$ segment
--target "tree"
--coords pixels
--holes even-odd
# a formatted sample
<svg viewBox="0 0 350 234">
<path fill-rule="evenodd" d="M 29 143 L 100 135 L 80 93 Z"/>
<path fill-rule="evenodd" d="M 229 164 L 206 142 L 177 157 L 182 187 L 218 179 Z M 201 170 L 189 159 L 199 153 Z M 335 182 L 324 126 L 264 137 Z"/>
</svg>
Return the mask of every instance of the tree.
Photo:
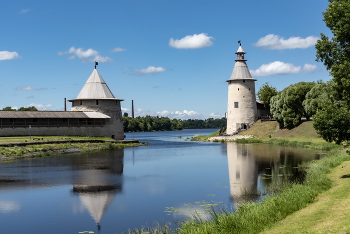
<svg viewBox="0 0 350 234">
<path fill-rule="evenodd" d="M 272 97 L 277 95 L 278 93 L 276 88 L 268 85 L 267 81 L 266 83 L 261 86 L 257 94 L 258 99 L 264 103 L 264 107 L 268 110 L 270 110 L 270 101 Z"/>
<path fill-rule="evenodd" d="M 38 109 L 36 107 L 32 106 L 31 106 L 27 108 L 23 107 L 21 107 L 17 110 L 20 111 L 38 111 Z"/>
<path fill-rule="evenodd" d="M 284 89 L 277 95 L 272 97 L 270 102 L 270 106 L 271 106 L 270 110 L 279 124 L 280 124 L 280 128 L 286 128 L 290 129 L 300 124 L 302 116 L 308 119 L 311 117 L 305 110 L 302 104 L 305 99 L 306 94 L 317 84 L 314 82 L 298 82 L 300 83 L 293 84 Z"/>
<path fill-rule="evenodd" d="M 128 113 L 126 112 L 124 112 L 123 117 L 128 117 Z"/>
<path fill-rule="evenodd" d="M 9 106 L 2 109 L 4 111 L 16 111 L 16 109 L 11 109 L 13 108 Z"/>
<path fill-rule="evenodd" d="M 329 81 L 325 83 L 322 81 L 318 81 L 317 85 L 314 86 L 306 95 L 306 97 L 304 101 L 303 100 L 303 105 L 306 112 L 309 116 L 314 116 L 312 115 L 316 114 L 317 110 L 322 110 L 325 105 L 333 98 L 332 94 L 332 90 L 334 83 L 333 81 Z"/>
<path fill-rule="evenodd" d="M 316 44 L 316 61 L 323 62 L 330 74 L 333 78 L 334 84 L 330 92 L 331 100 L 323 104 L 321 109 L 317 111 L 313 118 L 314 119 L 313 123 L 314 127 L 317 131 L 325 140 L 330 142 L 334 141 L 338 144 L 350 140 L 350 127 L 348 118 L 350 110 L 350 53 L 350 0 L 329 0 L 329 4 L 327 10 L 323 13 L 325 25 L 333 32 L 333 37 L 330 39 L 321 32 L 321 38 Z"/>
</svg>

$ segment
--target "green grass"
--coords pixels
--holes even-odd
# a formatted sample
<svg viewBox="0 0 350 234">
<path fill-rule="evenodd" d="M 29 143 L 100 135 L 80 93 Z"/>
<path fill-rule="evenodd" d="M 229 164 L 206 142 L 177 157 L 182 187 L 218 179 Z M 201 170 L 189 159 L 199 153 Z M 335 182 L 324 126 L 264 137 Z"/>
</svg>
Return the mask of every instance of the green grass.
<svg viewBox="0 0 350 234">
<path fill-rule="evenodd" d="M 273 228 L 265 231 L 265 233 L 307 233 L 305 232 L 314 233 L 349 233 L 350 231 L 349 219 L 350 213 L 350 192 L 349 174 L 350 162 L 346 161 L 334 169 L 327 176 L 333 183 L 333 187 L 327 191 L 321 194 L 316 198 L 316 202 L 297 212 L 289 216 L 285 219 L 275 224 Z"/>
<path fill-rule="evenodd" d="M 219 134 L 220 130 L 217 131 L 209 135 L 201 136 L 195 136 L 190 140 L 193 141 L 207 141 L 209 138 L 214 137 Z"/>
<path fill-rule="evenodd" d="M 144 145 L 147 145 L 147 143 L 126 143 L 128 144 L 121 143 L 117 143 L 106 142 L 102 143 L 73 143 L 53 144 L 31 145 L 24 146 L 6 147 L 0 147 L 0 155 L 7 157 L 16 156 L 31 155 L 35 155 L 36 157 L 54 155 L 60 152 L 64 152 L 64 150 L 74 148 L 80 149 L 82 151 L 93 151 L 104 150 L 119 149 L 127 147 L 132 147 Z"/>
<path fill-rule="evenodd" d="M 56 141 L 64 139 L 69 138 L 73 140 L 101 140 L 112 141 L 113 139 L 106 137 L 91 137 L 71 136 L 31 136 L 32 140 L 30 141 L 30 137 L 28 136 L 15 136 L 11 137 L 0 137 L 0 143 L 10 143 L 27 142 L 34 142 L 33 138 L 43 138 L 43 141 Z"/>
</svg>

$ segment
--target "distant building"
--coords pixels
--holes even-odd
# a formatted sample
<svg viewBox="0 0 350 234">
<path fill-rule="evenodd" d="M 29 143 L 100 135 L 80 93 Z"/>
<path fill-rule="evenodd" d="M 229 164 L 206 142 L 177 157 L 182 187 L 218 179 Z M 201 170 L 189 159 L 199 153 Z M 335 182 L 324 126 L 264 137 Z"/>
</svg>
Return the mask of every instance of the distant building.
<svg viewBox="0 0 350 234">
<path fill-rule="evenodd" d="M 72 111 L 0 111 L 0 136 L 18 136 L 29 135 L 29 125 L 31 128 L 31 134 L 39 136 L 61 135 L 66 136 L 100 136 L 109 137 L 118 140 L 124 139 L 124 134 L 122 120 L 122 115 L 120 102 L 124 100 L 116 99 L 101 76 L 95 68 L 76 99 L 69 100 L 72 104 Z"/>
<path fill-rule="evenodd" d="M 252 78 L 246 62 L 247 61 L 244 57 L 245 52 L 243 50 L 241 45 L 238 50 L 235 54 L 237 54 L 236 64 L 235 65 L 233 71 L 229 80 L 227 80 L 228 84 L 228 101 L 227 124 L 227 134 L 231 135 L 238 131 L 242 129 L 246 129 L 253 125 L 257 121 L 258 117 L 257 105 L 255 93 L 255 83 L 256 79 Z"/>
</svg>

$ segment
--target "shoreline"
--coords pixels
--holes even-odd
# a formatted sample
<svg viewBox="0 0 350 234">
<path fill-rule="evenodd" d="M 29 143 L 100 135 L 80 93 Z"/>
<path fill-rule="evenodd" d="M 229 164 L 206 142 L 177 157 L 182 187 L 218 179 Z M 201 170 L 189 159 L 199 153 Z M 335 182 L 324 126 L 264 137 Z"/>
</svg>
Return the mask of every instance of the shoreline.
<svg viewBox="0 0 350 234">
<path fill-rule="evenodd" d="M 9 143 L 0 145 L 0 163 L 13 161 L 18 160 L 45 157 L 54 156 L 62 154 L 69 154 L 83 152 L 87 152 L 107 150 L 118 149 L 133 147 L 144 146 L 149 144 L 147 143 L 141 143 L 137 140 L 114 141 L 94 140 L 71 140 L 67 141 L 55 141 L 16 143 Z"/>
</svg>

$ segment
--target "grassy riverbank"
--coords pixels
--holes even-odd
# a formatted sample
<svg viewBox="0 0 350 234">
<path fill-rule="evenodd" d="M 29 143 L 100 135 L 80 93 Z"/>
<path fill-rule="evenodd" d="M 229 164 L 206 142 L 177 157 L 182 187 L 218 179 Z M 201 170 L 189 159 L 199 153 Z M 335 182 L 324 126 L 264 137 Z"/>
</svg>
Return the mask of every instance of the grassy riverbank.
<svg viewBox="0 0 350 234">
<path fill-rule="evenodd" d="M 147 145 L 147 143 L 116 143 L 113 139 L 105 137 L 69 137 L 69 138 L 62 136 L 35 136 L 35 138 L 43 138 L 43 140 L 31 141 L 30 142 L 29 137 L 0 137 L 0 143 L 16 144 L 17 143 L 26 143 L 33 142 L 42 143 L 37 145 L 33 144 L 21 146 L 14 146 L 8 147 L 0 146 L 0 161 L 7 161 L 16 159 L 40 157 L 56 155 L 60 154 L 87 151 L 109 150 L 114 149 L 119 149 L 127 147 L 134 147 L 138 146 Z M 74 142 L 74 140 L 99 140 L 105 142 Z M 67 142 L 67 140 L 70 141 L 72 140 L 72 142 Z"/>
<path fill-rule="evenodd" d="M 350 161 L 350 156 L 343 147 L 325 141 L 318 136 L 312 126 L 312 122 L 308 121 L 291 130 L 279 130 L 276 122 L 258 122 L 250 129 L 241 133 L 243 135 L 254 135 L 253 140 L 265 143 L 280 144 L 291 146 L 299 146 L 317 149 L 326 149 L 330 152 L 320 159 L 301 164 L 300 169 L 306 170 L 306 175 L 303 183 L 286 184 L 275 193 L 271 194 L 258 203 L 241 203 L 236 211 L 230 210 L 223 210 L 219 212 L 212 212 L 210 220 L 202 220 L 198 217 L 179 224 L 177 229 L 168 231 L 167 233 L 187 234 L 206 233 L 258 233 L 262 232 L 269 233 L 293 233 L 308 232 L 327 233 L 331 232 L 336 233 L 349 231 L 348 221 L 350 196 L 348 192 L 350 188 Z M 137 230 L 130 233 L 163 233 L 167 226 L 142 231 Z"/>
</svg>

